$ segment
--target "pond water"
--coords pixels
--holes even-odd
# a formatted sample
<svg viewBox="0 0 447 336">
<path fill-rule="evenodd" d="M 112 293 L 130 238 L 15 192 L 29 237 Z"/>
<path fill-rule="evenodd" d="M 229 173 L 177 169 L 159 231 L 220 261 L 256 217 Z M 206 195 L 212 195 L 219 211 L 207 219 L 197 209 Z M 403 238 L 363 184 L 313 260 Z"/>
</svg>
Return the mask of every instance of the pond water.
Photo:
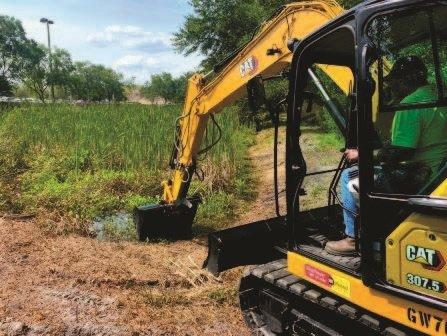
<svg viewBox="0 0 447 336">
<path fill-rule="evenodd" d="M 102 217 L 95 219 L 92 223 L 92 229 L 96 236 L 97 240 L 124 240 L 128 241 L 132 240 L 136 240 L 136 232 L 132 214 L 124 212 L 121 212 L 116 214 Z"/>
</svg>

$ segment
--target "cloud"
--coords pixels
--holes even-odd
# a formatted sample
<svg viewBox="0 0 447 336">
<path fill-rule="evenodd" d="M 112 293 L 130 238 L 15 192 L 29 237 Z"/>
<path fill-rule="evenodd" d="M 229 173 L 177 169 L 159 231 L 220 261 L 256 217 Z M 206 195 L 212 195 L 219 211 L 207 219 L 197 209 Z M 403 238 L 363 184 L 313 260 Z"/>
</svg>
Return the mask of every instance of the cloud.
<svg viewBox="0 0 447 336">
<path fill-rule="evenodd" d="M 112 65 L 114 69 L 119 70 L 131 71 L 134 70 L 143 70 L 149 68 L 153 68 L 157 67 L 160 63 L 160 61 L 152 57 L 144 55 L 134 55 L 130 54 L 122 57 L 116 60 Z"/>
<path fill-rule="evenodd" d="M 78 45 L 86 43 L 83 37 L 88 33 L 86 28 L 81 26 L 75 25 L 61 21 L 56 20 L 54 25 L 50 25 L 51 39 L 52 45 L 70 50 L 74 44 Z M 47 44 L 47 35 L 46 26 L 38 21 L 40 20 L 22 19 L 22 23 L 28 37 L 33 39 L 45 45 Z"/>
<path fill-rule="evenodd" d="M 117 44 L 124 48 L 136 51 L 158 53 L 173 49 L 170 42 L 171 38 L 171 35 L 164 33 L 155 33 L 147 31 L 139 27 L 129 25 L 125 26 L 117 25 L 110 25 L 105 28 L 104 31 L 95 33 L 88 35 L 87 40 L 90 43 L 98 47 L 106 47 Z"/>
<path fill-rule="evenodd" d="M 197 67 L 202 59 L 199 55 L 186 57 L 169 52 L 162 53 L 156 58 L 144 53 L 138 54 L 128 54 L 115 60 L 112 65 L 114 70 L 124 73 L 126 77 L 135 77 L 138 83 L 143 83 L 150 79 L 151 75 L 163 72 L 169 72 L 176 76 L 180 75 Z"/>
<path fill-rule="evenodd" d="M 174 49 L 171 44 L 171 35 L 167 33 L 156 33 L 147 31 L 141 27 L 130 25 L 109 25 L 102 31 L 88 35 L 87 41 L 91 44 L 101 48 L 109 48 L 122 54 L 110 63 L 113 69 L 124 74 L 128 78 L 135 77 L 137 82 L 141 84 L 149 80 L 151 75 L 163 72 L 168 72 L 177 76 L 198 67 L 202 59 L 201 55 L 194 55 L 186 57 L 175 53 Z M 115 47 L 119 48 L 118 52 Z"/>
</svg>

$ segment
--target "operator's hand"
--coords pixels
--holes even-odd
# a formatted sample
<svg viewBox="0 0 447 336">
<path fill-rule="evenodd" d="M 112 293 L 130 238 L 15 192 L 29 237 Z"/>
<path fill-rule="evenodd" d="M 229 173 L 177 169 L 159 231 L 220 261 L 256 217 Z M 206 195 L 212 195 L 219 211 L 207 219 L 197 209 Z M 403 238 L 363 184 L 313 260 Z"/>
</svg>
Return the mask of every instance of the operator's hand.
<svg viewBox="0 0 447 336">
<path fill-rule="evenodd" d="M 359 154 L 357 149 L 347 149 L 345 152 L 346 157 L 349 163 L 354 163 L 358 161 Z"/>
</svg>

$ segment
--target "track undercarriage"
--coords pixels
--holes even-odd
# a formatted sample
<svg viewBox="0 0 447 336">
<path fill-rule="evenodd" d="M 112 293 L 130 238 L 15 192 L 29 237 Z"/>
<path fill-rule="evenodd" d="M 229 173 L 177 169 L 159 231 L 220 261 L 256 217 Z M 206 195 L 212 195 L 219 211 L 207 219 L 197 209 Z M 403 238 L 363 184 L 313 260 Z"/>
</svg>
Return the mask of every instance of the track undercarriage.
<svg viewBox="0 0 447 336">
<path fill-rule="evenodd" d="M 288 272 L 285 258 L 266 264 L 247 268 L 241 280 L 239 293 L 241 310 L 245 320 L 254 335 L 293 335 L 332 336 L 347 335 L 351 336 L 382 335 L 391 336 L 422 335 L 362 309 L 299 278 Z"/>
</svg>

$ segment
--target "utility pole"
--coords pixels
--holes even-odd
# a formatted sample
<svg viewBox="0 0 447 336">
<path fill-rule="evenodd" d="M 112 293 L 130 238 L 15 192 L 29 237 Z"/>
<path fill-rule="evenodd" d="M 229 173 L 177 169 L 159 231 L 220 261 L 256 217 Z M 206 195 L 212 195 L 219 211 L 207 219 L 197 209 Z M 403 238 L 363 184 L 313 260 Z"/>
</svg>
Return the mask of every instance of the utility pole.
<svg viewBox="0 0 447 336">
<path fill-rule="evenodd" d="M 49 55 L 49 60 L 50 74 L 52 75 L 53 72 L 52 61 L 51 43 L 50 36 L 50 25 L 54 24 L 54 21 L 50 20 L 46 18 L 42 18 L 41 17 L 40 22 L 46 24 L 47 30 L 47 36 Z M 53 103 L 55 102 L 54 87 L 53 82 L 51 82 L 51 96 Z"/>
</svg>

